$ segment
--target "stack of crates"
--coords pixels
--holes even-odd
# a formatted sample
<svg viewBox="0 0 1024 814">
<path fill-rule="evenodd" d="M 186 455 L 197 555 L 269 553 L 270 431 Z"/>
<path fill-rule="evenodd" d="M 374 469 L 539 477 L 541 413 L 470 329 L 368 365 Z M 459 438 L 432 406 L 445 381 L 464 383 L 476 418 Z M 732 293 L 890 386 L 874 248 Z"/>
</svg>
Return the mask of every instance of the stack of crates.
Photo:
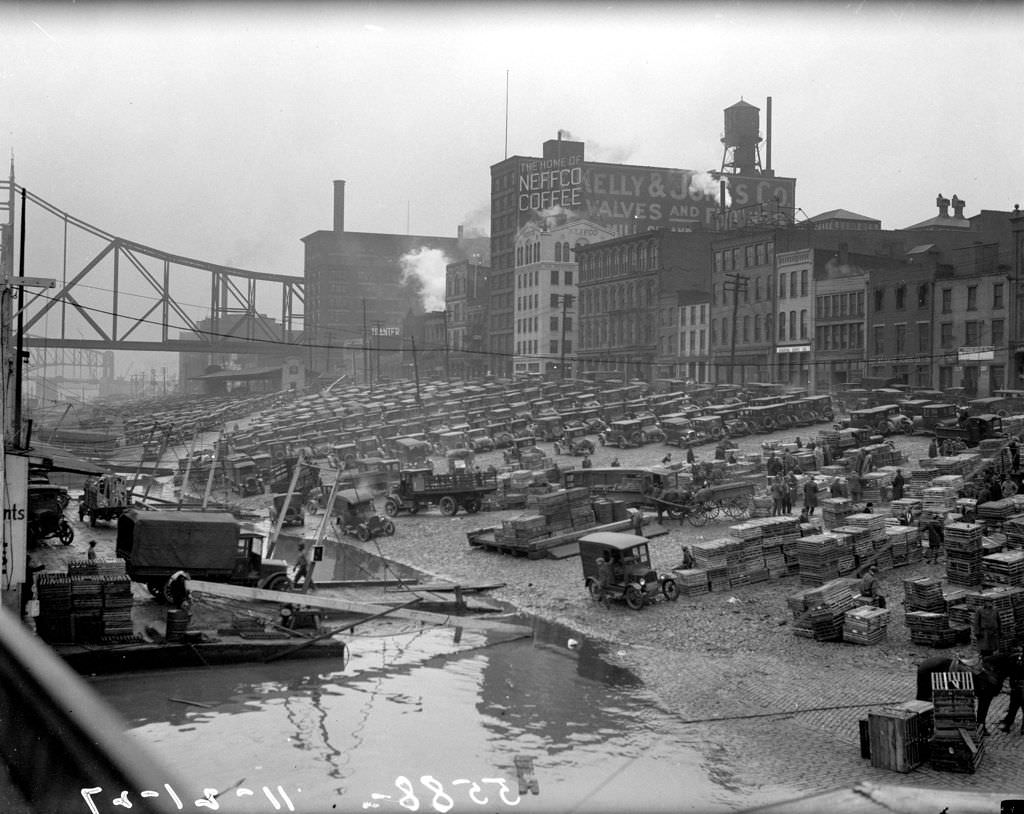
<svg viewBox="0 0 1024 814">
<path fill-rule="evenodd" d="M 869 712 L 865 728 L 868 742 L 867 757 L 870 757 L 872 766 L 899 772 L 907 773 L 923 764 L 928 757 L 930 739 L 933 733 L 933 704 L 922 701 L 911 701 Z"/>
<path fill-rule="evenodd" d="M 930 763 L 936 770 L 966 773 L 975 773 L 984 751 L 984 731 L 977 721 L 973 674 L 968 672 L 932 673 L 932 688 L 934 711 L 934 733 L 929 746 Z"/>
</svg>

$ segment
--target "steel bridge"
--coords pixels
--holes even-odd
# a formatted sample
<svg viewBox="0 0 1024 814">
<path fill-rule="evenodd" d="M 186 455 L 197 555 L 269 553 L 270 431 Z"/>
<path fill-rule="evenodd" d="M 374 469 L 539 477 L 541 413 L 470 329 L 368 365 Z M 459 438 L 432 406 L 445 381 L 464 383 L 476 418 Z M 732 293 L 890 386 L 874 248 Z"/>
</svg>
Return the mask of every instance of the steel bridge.
<svg viewBox="0 0 1024 814">
<path fill-rule="evenodd" d="M 251 271 L 180 256 L 113 235 L 61 210 L 13 181 L 0 181 L 0 200 L 9 200 L 9 223 L 5 225 L 3 239 L 18 254 L 23 274 L 57 279 L 56 289 L 25 289 L 21 312 L 23 343 L 27 347 L 232 354 L 298 354 L 304 347 L 303 327 L 305 284 L 302 277 Z M 20 230 L 14 229 L 20 213 Z"/>
</svg>

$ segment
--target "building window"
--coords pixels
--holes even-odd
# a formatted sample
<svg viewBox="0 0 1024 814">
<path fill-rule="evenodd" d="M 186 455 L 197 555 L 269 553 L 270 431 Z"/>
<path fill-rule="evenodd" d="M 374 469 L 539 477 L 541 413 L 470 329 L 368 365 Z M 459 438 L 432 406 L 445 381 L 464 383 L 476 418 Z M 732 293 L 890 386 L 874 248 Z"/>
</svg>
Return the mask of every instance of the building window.
<svg viewBox="0 0 1024 814">
<path fill-rule="evenodd" d="M 550 307 L 555 308 L 560 307 L 559 295 L 555 294 L 550 294 Z"/>
<path fill-rule="evenodd" d="M 786 317 L 785 312 L 779 312 L 779 321 L 778 328 L 779 332 L 778 337 L 780 341 L 786 340 Z"/>
<path fill-rule="evenodd" d="M 942 323 L 940 326 L 940 347 L 943 349 L 948 349 L 953 347 L 953 323 Z"/>
<path fill-rule="evenodd" d="M 880 356 L 883 354 L 884 346 L 884 326 L 874 326 L 873 331 L 873 337 L 874 353 Z"/>
<path fill-rule="evenodd" d="M 565 270 L 563 277 L 563 281 L 564 285 L 569 286 L 573 285 L 573 271 L 569 270 Z"/>
<path fill-rule="evenodd" d="M 896 310 L 904 310 L 906 306 L 906 285 L 901 285 L 896 288 Z"/>
<path fill-rule="evenodd" d="M 550 281 L 551 285 L 559 285 L 559 269 L 550 269 Z M 560 244 L 556 243 L 556 247 Z"/>
<path fill-rule="evenodd" d="M 882 311 L 884 306 L 884 289 L 876 288 L 874 291 L 874 310 L 877 312 Z"/>
<path fill-rule="evenodd" d="M 800 312 L 800 339 L 808 339 L 808 313 L 807 309 L 802 309 Z"/>
<path fill-rule="evenodd" d="M 975 347 L 979 345 L 981 332 L 980 328 L 981 323 L 977 321 L 967 321 L 964 323 L 965 331 L 965 339 L 964 344 L 969 347 Z"/>
<path fill-rule="evenodd" d="M 760 342 L 762 338 L 762 317 L 760 314 L 756 314 L 754 320 L 754 334 L 753 338 L 754 342 Z"/>
<path fill-rule="evenodd" d="M 800 288 L 801 296 L 806 297 L 808 294 L 808 270 L 805 269 L 800 272 Z"/>
<path fill-rule="evenodd" d="M 928 306 L 928 283 L 923 283 L 918 286 L 917 304 L 920 309 Z"/>
<path fill-rule="evenodd" d="M 977 310 L 977 286 L 967 286 L 967 310 Z"/>
<path fill-rule="evenodd" d="M 789 282 L 790 287 L 789 294 L 790 298 L 794 298 L 798 296 L 797 281 L 797 276 L 796 271 L 792 271 L 789 276 L 790 277 Z"/>
<path fill-rule="evenodd" d="M 906 352 L 906 344 L 907 326 L 904 324 L 899 324 L 895 326 L 896 328 L 896 343 L 895 352 L 898 354 L 902 354 Z"/>
<path fill-rule="evenodd" d="M 993 309 L 999 309 L 1004 307 L 1004 283 L 995 283 L 993 286 Z"/>
<path fill-rule="evenodd" d="M 564 343 L 564 353 L 568 354 L 572 353 L 572 343 L 570 339 L 566 339 Z"/>
<path fill-rule="evenodd" d="M 743 342 L 747 344 L 750 340 L 750 318 L 748 314 L 743 317 Z"/>
<path fill-rule="evenodd" d="M 549 354 L 558 354 L 558 340 L 550 340 L 549 345 Z"/>
<path fill-rule="evenodd" d="M 779 278 L 778 293 L 779 299 L 784 299 L 786 296 L 786 292 L 785 273 L 780 273 Z"/>
<path fill-rule="evenodd" d="M 796 339 L 798 335 L 797 333 L 798 329 L 797 324 L 797 312 L 793 310 L 789 312 L 789 335 L 791 340 Z"/>
<path fill-rule="evenodd" d="M 1004 344 L 1004 319 L 995 319 L 991 321 L 991 344 L 998 349 Z"/>
<path fill-rule="evenodd" d="M 990 367 L 990 392 L 992 392 L 1003 389 L 1005 378 L 1005 367 L 1001 365 L 994 365 Z"/>
<path fill-rule="evenodd" d="M 952 289 L 943 289 L 941 295 L 941 313 L 951 313 L 952 309 Z"/>
<path fill-rule="evenodd" d="M 554 262 L 562 262 L 562 254 L 561 243 L 555 241 L 554 250 Z"/>
<path fill-rule="evenodd" d="M 930 323 L 924 322 L 917 322 L 917 350 L 919 354 L 929 353 L 931 345 Z"/>
<path fill-rule="evenodd" d="M 549 327 L 551 331 L 557 332 L 559 329 L 559 317 L 555 316 L 550 316 L 550 322 Z"/>
</svg>

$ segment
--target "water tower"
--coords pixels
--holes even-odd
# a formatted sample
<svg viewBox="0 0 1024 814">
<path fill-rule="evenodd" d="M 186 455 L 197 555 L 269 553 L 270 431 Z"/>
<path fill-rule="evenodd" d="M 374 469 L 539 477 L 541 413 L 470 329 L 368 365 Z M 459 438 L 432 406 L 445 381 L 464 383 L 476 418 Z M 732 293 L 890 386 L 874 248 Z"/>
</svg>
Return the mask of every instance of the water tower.
<svg viewBox="0 0 1024 814">
<path fill-rule="evenodd" d="M 742 100 L 724 110 L 724 135 L 721 140 L 724 146 L 722 174 L 759 175 L 763 174 L 759 149 L 759 145 L 762 140 L 759 133 L 759 108 Z"/>
</svg>

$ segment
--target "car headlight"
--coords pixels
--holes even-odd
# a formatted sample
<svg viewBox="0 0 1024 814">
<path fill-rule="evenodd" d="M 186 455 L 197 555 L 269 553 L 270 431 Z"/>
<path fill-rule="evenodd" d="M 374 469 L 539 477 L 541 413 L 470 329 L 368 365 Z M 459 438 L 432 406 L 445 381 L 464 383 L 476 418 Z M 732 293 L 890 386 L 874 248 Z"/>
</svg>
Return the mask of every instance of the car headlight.
<svg viewBox="0 0 1024 814">
<path fill-rule="evenodd" d="M 645 579 L 641 577 L 639 580 L 639 584 L 642 589 L 645 585 Z"/>
</svg>

